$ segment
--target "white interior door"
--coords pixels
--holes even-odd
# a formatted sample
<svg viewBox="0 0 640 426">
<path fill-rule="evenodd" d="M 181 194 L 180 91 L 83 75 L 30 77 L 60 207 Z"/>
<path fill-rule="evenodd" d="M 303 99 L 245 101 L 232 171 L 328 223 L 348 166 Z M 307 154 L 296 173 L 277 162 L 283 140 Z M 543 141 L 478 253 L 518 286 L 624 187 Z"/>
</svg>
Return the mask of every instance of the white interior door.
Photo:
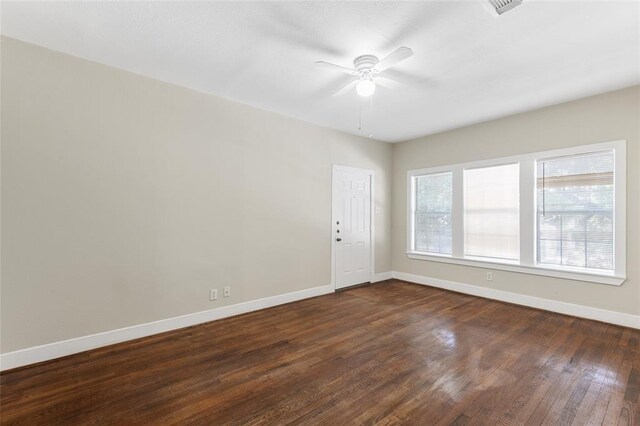
<svg viewBox="0 0 640 426">
<path fill-rule="evenodd" d="M 336 166 L 333 171 L 332 220 L 333 245 L 335 273 L 335 285 L 336 289 L 363 283 L 370 282 L 371 260 L 371 190 L 372 172 L 369 171 Z"/>
</svg>

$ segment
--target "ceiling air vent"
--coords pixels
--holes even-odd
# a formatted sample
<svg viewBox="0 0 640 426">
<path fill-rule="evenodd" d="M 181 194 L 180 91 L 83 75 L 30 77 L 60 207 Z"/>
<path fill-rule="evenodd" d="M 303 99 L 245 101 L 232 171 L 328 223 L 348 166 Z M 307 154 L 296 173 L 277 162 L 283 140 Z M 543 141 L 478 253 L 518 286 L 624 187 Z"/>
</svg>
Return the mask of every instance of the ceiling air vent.
<svg viewBox="0 0 640 426">
<path fill-rule="evenodd" d="M 500 15 L 518 6 L 522 3 L 522 0 L 486 0 L 487 2 L 498 15 Z"/>
</svg>

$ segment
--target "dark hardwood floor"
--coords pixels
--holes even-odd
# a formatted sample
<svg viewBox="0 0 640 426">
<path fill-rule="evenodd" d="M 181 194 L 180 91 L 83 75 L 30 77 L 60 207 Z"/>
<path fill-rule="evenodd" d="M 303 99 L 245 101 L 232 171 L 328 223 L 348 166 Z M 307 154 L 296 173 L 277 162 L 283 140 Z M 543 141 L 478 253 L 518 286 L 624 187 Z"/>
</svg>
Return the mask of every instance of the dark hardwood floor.
<svg viewBox="0 0 640 426">
<path fill-rule="evenodd" d="M 625 425 L 640 424 L 640 331 L 569 317 L 397 281 L 388 281 L 120 344 L 5 373 L 0 376 L 1 424 L 324 424 L 337 425 L 369 423 L 430 425 L 441 424 L 584 424 Z"/>
</svg>

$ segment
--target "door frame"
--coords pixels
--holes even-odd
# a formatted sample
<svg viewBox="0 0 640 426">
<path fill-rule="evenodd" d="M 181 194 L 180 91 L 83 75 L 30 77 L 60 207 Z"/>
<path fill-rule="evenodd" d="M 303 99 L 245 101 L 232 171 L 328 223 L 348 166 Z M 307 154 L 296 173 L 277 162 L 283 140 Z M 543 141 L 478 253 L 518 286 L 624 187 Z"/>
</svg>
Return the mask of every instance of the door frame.
<svg viewBox="0 0 640 426">
<path fill-rule="evenodd" d="M 371 169 L 367 169 L 334 164 L 332 165 L 331 180 L 331 211 L 330 215 L 331 219 L 330 229 L 331 247 L 331 285 L 336 292 L 336 262 L 335 258 L 336 252 L 336 244 L 335 235 L 336 227 L 334 215 L 334 176 L 336 171 L 352 172 L 368 174 L 370 179 L 370 277 L 369 275 L 370 282 L 374 282 L 375 268 L 375 205 L 375 194 L 374 190 L 375 178 L 375 171 Z"/>
</svg>

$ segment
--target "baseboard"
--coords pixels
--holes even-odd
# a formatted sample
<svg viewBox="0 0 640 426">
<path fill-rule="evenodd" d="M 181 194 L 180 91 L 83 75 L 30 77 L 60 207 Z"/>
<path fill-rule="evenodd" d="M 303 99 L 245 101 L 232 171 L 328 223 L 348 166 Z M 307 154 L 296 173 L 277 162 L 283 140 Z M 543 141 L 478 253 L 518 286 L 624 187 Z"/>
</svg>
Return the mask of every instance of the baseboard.
<svg viewBox="0 0 640 426">
<path fill-rule="evenodd" d="M 640 316 L 623 313 L 548 299 L 514 293 L 457 282 L 394 271 L 392 274 L 394 278 L 418 284 L 440 288 L 506 302 L 545 310 L 554 312 L 633 328 L 640 329 Z"/>
<path fill-rule="evenodd" d="M 374 274 L 371 282 L 374 283 L 391 279 L 393 278 L 391 270 L 387 272 L 377 273 Z"/>
<path fill-rule="evenodd" d="M 269 297 L 222 307 L 119 329 L 29 348 L 3 354 L 0 354 L 0 371 L 6 370 L 61 357 L 109 345 L 152 335 L 216 320 L 317 296 L 335 292 L 332 284 Z"/>
<path fill-rule="evenodd" d="M 157 321 L 29 348 L 3 354 L 0 354 L 0 370 L 6 370 L 49 360 L 105 346 L 237 315 L 334 292 L 333 286 L 327 285 L 222 307 Z M 414 283 L 507 302 L 574 316 L 640 329 L 640 316 L 634 315 L 519 294 L 462 283 L 394 271 L 375 274 L 373 283 L 394 278 Z"/>
</svg>

